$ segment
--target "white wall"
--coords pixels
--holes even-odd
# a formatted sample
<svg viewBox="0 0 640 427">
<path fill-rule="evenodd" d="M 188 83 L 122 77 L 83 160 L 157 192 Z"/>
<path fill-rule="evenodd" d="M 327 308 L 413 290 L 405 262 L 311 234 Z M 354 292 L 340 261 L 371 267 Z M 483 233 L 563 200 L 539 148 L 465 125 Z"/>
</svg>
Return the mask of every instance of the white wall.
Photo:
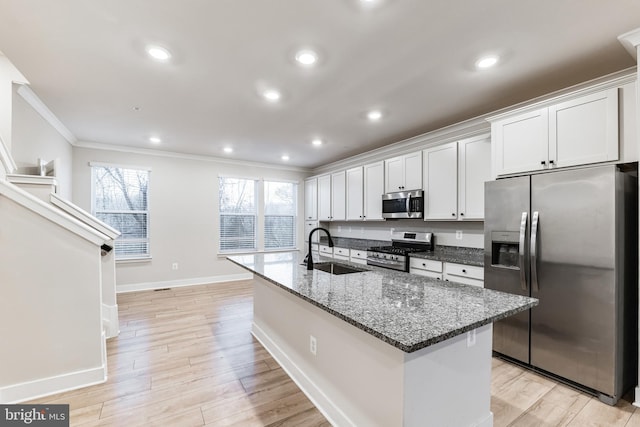
<svg viewBox="0 0 640 427">
<path fill-rule="evenodd" d="M 13 99 L 12 132 L 12 147 L 11 151 L 15 162 L 19 169 L 26 167 L 35 167 L 39 158 L 47 161 L 58 159 L 56 174 L 58 183 L 57 194 L 66 199 L 71 200 L 72 194 L 72 154 L 73 148 L 63 136 L 54 128 L 16 92 L 20 85 L 14 85 L 12 93 Z"/>
<path fill-rule="evenodd" d="M 101 296 L 100 281 L 100 246 L 71 232 L 0 194 L 0 222 L 2 229 L 0 236 L 0 280 L 1 286 L 0 309 L 0 403 L 13 402 L 105 380 L 103 353 L 102 324 L 100 313 Z"/>
<path fill-rule="evenodd" d="M 247 277 L 246 272 L 217 254 L 219 245 L 218 202 L 218 175 L 242 176 L 271 179 L 299 180 L 298 202 L 300 219 L 303 214 L 303 180 L 307 173 L 281 168 L 225 163 L 211 159 L 172 157 L 151 151 L 143 153 L 129 153 L 120 151 L 75 147 L 73 161 L 73 187 L 74 203 L 86 210 L 91 211 L 91 176 L 89 162 L 99 162 L 125 166 L 142 166 L 151 168 L 149 191 L 151 261 L 117 263 L 116 270 L 119 291 L 137 289 L 136 284 L 145 287 L 166 287 L 187 283 L 205 283 L 218 279 Z M 298 238 L 298 248 L 302 245 L 302 221 L 299 221 Z M 178 263 L 180 269 L 172 270 L 172 263 Z"/>
</svg>

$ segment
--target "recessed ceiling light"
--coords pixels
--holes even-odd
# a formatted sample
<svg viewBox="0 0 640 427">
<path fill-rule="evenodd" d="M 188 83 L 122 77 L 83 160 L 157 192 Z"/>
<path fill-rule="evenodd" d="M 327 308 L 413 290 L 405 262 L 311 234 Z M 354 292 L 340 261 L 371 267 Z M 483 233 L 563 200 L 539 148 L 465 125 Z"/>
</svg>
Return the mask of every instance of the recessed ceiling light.
<svg viewBox="0 0 640 427">
<path fill-rule="evenodd" d="M 284 154 L 286 155 L 284 155 L 280 158 L 284 161 L 288 161 L 290 159 L 288 155 Z"/>
<path fill-rule="evenodd" d="M 159 137 L 150 137 L 149 140 L 151 143 L 158 144 L 162 141 L 161 140 Z"/>
<path fill-rule="evenodd" d="M 153 58 L 159 61 L 165 61 L 170 60 L 171 56 L 170 52 L 166 49 L 162 47 L 158 46 L 154 46 L 150 45 L 151 46 L 147 46 L 146 50 L 149 55 Z"/>
<path fill-rule="evenodd" d="M 477 61 L 476 62 L 476 67 L 480 69 L 484 69 L 489 68 L 497 64 L 499 58 L 497 56 L 491 55 L 493 56 L 488 56 L 481 58 Z"/>
<path fill-rule="evenodd" d="M 317 147 L 321 146 L 323 143 L 322 139 L 316 138 L 312 140 L 312 145 L 316 146 Z"/>
<path fill-rule="evenodd" d="M 281 94 L 277 90 L 269 89 L 270 90 L 265 90 L 263 93 L 264 98 L 272 102 L 276 102 L 277 101 L 281 98 Z"/>
<path fill-rule="evenodd" d="M 313 51 L 304 49 L 306 50 L 301 50 L 296 53 L 295 58 L 297 62 L 301 64 L 306 66 L 310 66 L 316 63 L 318 59 L 318 55 Z"/>
<path fill-rule="evenodd" d="M 382 116 L 382 115 L 381 111 L 377 110 L 373 110 L 367 113 L 367 118 L 371 121 L 378 121 Z"/>
<path fill-rule="evenodd" d="M 224 147 L 223 150 L 225 153 L 231 153 L 233 152 L 233 148 L 231 147 Z"/>
</svg>

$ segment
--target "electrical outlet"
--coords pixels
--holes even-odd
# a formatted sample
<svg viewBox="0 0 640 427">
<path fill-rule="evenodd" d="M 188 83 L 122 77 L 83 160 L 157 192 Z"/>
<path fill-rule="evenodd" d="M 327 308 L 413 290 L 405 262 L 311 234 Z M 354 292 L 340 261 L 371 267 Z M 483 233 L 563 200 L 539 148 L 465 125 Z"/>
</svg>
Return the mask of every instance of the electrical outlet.
<svg viewBox="0 0 640 427">
<path fill-rule="evenodd" d="M 458 240 L 462 240 L 463 238 L 463 231 L 461 230 L 457 230 L 456 233 L 456 239 Z"/>
<path fill-rule="evenodd" d="M 310 353 L 314 355 L 315 357 L 317 350 L 317 342 L 316 337 L 315 337 L 312 335 L 310 335 L 310 348 L 309 346 Z"/>
<path fill-rule="evenodd" d="M 179 266 L 177 262 L 174 262 L 172 265 L 172 270 L 178 270 Z"/>
<path fill-rule="evenodd" d="M 476 329 L 467 332 L 467 347 L 471 347 L 475 345 L 476 343 Z"/>
</svg>

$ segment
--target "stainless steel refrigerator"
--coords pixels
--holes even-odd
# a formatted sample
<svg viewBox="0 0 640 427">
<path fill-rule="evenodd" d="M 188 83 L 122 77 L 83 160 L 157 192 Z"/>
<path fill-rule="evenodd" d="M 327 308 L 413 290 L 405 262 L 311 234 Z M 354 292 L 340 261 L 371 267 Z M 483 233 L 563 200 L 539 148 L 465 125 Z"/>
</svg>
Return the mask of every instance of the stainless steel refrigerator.
<svg viewBox="0 0 640 427">
<path fill-rule="evenodd" d="M 501 179 L 485 183 L 485 288 L 539 298 L 539 306 L 494 324 L 493 348 L 495 352 L 593 392 L 604 402 L 612 405 L 635 383 L 637 368 L 638 250 L 637 167 L 609 165 Z"/>
</svg>

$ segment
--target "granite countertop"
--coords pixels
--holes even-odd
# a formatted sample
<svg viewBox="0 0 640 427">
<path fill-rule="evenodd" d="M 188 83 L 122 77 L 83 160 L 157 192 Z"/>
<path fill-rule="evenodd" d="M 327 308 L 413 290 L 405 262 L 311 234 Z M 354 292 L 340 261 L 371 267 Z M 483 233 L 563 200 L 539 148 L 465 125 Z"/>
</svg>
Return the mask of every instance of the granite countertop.
<svg viewBox="0 0 640 427">
<path fill-rule="evenodd" d="M 411 253 L 410 257 L 422 258 L 427 259 L 468 265 L 482 267 L 484 266 L 484 250 L 476 248 L 455 247 L 445 246 L 436 246 L 433 252 L 419 252 Z"/>
<path fill-rule="evenodd" d="M 304 256 L 295 251 L 278 253 L 229 256 L 229 260 L 308 302 L 403 351 L 409 353 L 445 340 L 537 305 L 536 299 L 450 282 L 446 282 L 392 270 L 342 262 L 368 271 L 353 274 L 335 275 L 318 270 L 309 271 L 301 264 Z M 335 260 L 323 257 L 315 263 Z"/>
</svg>

